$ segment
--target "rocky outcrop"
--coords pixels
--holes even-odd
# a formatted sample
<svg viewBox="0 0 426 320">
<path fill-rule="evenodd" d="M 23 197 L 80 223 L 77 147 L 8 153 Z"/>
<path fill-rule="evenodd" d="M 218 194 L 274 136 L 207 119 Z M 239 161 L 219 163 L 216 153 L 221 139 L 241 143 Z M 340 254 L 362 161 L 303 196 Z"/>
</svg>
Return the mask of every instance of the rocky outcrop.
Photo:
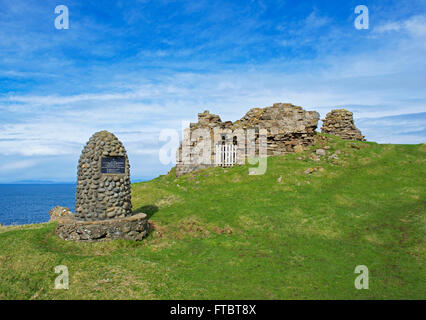
<svg viewBox="0 0 426 320">
<path fill-rule="evenodd" d="M 130 176 L 130 167 L 127 155 L 123 144 L 118 140 L 116 136 L 107 131 L 101 131 L 94 134 L 89 140 L 82 152 L 78 165 L 78 174 L 76 194 L 76 217 L 80 220 L 92 221 L 97 220 L 113 219 L 117 217 L 121 218 L 132 215 Z M 103 159 L 122 162 L 122 172 L 112 171 L 102 171 L 102 163 Z"/>
<path fill-rule="evenodd" d="M 75 218 L 73 213 L 71 212 L 69 208 L 58 206 L 57 206 L 49 211 L 50 218 L 49 222 L 63 220 L 71 219 L 72 220 Z"/>
<path fill-rule="evenodd" d="M 337 109 L 327 113 L 326 118 L 322 120 L 323 124 L 321 128 L 321 132 L 324 133 L 334 135 L 346 140 L 354 140 L 365 141 L 364 137 L 359 129 L 357 129 L 354 123 L 353 117 L 353 113 L 345 109 Z"/>
</svg>

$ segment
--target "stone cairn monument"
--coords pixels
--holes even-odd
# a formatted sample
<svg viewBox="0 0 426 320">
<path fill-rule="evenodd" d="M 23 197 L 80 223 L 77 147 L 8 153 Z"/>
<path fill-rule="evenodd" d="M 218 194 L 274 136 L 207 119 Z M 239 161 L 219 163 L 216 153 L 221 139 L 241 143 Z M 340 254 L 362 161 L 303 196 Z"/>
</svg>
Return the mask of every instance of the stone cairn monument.
<svg viewBox="0 0 426 320">
<path fill-rule="evenodd" d="M 326 118 L 322 120 L 323 124 L 321 128 L 321 133 L 331 134 L 339 137 L 345 140 L 354 140 L 365 141 L 364 137 L 359 129 L 357 129 L 354 123 L 353 117 L 353 113 L 345 109 L 337 109 L 327 113 Z"/>
<path fill-rule="evenodd" d="M 78 174 L 76 196 L 76 213 L 72 219 L 68 218 L 59 219 L 56 234 L 64 240 L 75 240 L 96 241 L 121 238 L 132 240 L 140 240 L 147 234 L 148 228 L 147 216 L 143 213 L 132 215 L 130 176 L 130 166 L 124 146 L 113 134 L 107 131 L 101 131 L 94 134 L 89 140 L 82 152 L 78 166 Z"/>
</svg>

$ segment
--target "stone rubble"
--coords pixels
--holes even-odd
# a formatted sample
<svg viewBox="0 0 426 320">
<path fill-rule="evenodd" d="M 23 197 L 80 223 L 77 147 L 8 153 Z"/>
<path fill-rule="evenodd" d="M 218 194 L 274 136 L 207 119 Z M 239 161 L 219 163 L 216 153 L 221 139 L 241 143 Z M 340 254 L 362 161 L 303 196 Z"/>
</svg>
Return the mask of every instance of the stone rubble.
<svg viewBox="0 0 426 320">
<path fill-rule="evenodd" d="M 320 156 L 324 156 L 326 155 L 326 151 L 323 149 L 317 149 L 315 152 L 316 154 Z"/>
</svg>

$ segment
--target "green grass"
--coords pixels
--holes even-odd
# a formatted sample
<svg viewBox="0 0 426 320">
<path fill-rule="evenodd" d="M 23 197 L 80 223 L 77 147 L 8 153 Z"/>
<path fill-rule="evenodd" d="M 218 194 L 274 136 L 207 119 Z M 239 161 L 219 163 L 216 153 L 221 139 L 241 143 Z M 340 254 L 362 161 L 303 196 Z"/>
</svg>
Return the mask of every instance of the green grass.
<svg viewBox="0 0 426 320">
<path fill-rule="evenodd" d="M 426 298 L 425 241 L 425 177 L 426 145 L 380 145 L 375 143 L 343 141 L 336 137 L 320 135 L 316 146 L 303 153 L 268 158 L 267 174 L 260 176 L 248 176 L 248 165 L 226 169 L 212 168 L 195 172 L 176 179 L 173 172 L 148 182 L 132 184 L 134 210 L 147 212 L 155 228 L 143 242 L 121 241 L 95 243 L 64 242 L 54 235 L 55 223 L 0 228 L 0 299 L 7 299 L 422 299 Z M 70 274 L 70 290 L 54 290 L 55 268 L 58 264 L 68 266 Z M 356 265 L 367 265 L 370 273 L 369 290 L 357 290 L 354 286 Z M 317 163 L 309 158 L 313 149 L 328 145 L 330 155 L 337 149 L 342 152 L 337 160 L 323 159 Z M 324 169 L 308 174 L 303 172 L 310 167 Z"/>
</svg>

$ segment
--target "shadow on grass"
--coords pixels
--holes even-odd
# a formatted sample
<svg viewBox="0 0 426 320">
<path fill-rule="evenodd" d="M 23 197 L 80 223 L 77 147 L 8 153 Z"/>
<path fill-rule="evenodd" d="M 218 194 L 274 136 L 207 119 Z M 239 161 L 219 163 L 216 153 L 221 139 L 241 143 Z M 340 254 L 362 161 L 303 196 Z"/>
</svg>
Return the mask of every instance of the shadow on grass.
<svg viewBox="0 0 426 320">
<path fill-rule="evenodd" d="M 146 205 L 141 207 L 140 207 L 135 210 L 134 209 L 134 213 L 144 213 L 146 214 L 148 219 L 149 219 L 160 209 L 155 205 Z"/>
</svg>

